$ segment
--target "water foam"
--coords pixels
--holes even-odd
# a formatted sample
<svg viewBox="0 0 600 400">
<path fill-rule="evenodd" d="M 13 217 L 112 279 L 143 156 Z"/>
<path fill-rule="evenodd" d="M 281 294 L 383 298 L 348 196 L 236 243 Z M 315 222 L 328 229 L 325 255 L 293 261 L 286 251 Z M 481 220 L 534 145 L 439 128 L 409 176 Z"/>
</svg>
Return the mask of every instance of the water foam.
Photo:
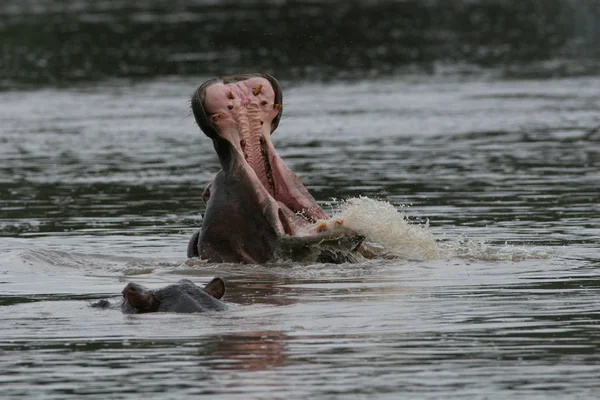
<svg viewBox="0 0 600 400">
<path fill-rule="evenodd" d="M 505 244 L 501 246 L 489 244 L 484 241 L 476 241 L 464 235 L 454 241 L 441 244 L 445 249 L 455 257 L 464 259 L 488 261 L 508 261 L 517 262 L 532 259 L 546 259 L 552 256 L 551 252 L 544 249 L 532 247 L 517 246 L 510 244 Z"/>
<path fill-rule="evenodd" d="M 421 224 L 410 223 L 405 213 L 397 210 L 391 203 L 360 196 L 356 198 L 351 198 L 342 203 L 342 209 L 332 217 L 343 220 L 344 226 L 365 236 L 368 242 L 373 242 L 383 247 L 382 253 L 389 256 L 405 259 L 420 260 L 439 259 L 450 255 L 448 251 L 439 245 L 429 227 L 428 222 Z"/>
<path fill-rule="evenodd" d="M 427 222 L 420 224 L 411 223 L 406 214 L 388 202 L 362 197 L 351 198 L 343 202 L 340 211 L 334 214 L 332 218 L 343 220 L 344 226 L 366 236 L 366 241 L 380 247 L 378 252 L 380 256 L 403 259 L 416 260 L 429 260 L 445 258 L 458 258 L 491 261 L 520 261 L 528 259 L 535 259 L 548 258 L 552 256 L 545 250 L 536 248 L 520 247 L 507 244 L 503 246 L 495 246 L 482 241 L 477 241 L 462 235 L 455 240 L 441 242 L 436 239 Z"/>
</svg>

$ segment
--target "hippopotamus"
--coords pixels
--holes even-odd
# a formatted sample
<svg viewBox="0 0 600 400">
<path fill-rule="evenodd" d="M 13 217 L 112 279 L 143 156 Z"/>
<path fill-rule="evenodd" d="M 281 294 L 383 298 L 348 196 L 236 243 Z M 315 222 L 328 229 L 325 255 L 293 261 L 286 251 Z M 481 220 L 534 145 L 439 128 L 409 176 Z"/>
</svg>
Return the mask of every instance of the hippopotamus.
<svg viewBox="0 0 600 400">
<path fill-rule="evenodd" d="M 226 305 L 220 300 L 225 292 L 225 284 L 221 278 L 216 277 L 203 288 L 196 285 L 190 280 L 184 279 L 174 284 L 158 289 L 152 290 L 138 284 L 131 282 L 122 290 L 123 300 L 113 305 L 107 300 L 100 300 L 90 306 L 97 308 L 103 308 L 120 307 L 123 313 L 129 314 L 157 312 L 191 313 L 209 311 L 220 311 L 225 309 Z"/>
<path fill-rule="evenodd" d="M 364 237 L 344 227 L 341 220 L 332 222 L 299 179 L 290 169 L 276 151 L 271 140 L 271 135 L 278 126 L 282 116 L 283 102 L 281 87 L 276 79 L 265 73 L 252 73 L 217 77 L 204 82 L 193 94 L 191 102 L 192 112 L 199 127 L 213 142 L 221 167 L 214 180 L 206 186 L 202 195 L 206 208 L 201 229 L 193 235 L 188 245 L 187 256 L 205 259 L 211 262 L 262 263 L 282 257 L 294 261 L 344 262 L 356 261 Z"/>
</svg>

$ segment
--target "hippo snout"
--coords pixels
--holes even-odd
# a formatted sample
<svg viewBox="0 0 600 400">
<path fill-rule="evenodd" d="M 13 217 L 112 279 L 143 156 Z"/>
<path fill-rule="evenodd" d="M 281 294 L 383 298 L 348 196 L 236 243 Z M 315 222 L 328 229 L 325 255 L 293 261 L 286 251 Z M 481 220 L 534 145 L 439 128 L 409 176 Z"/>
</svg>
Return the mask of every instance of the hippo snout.
<svg viewBox="0 0 600 400">
<path fill-rule="evenodd" d="M 122 294 L 124 299 L 124 303 L 127 304 L 139 312 L 154 312 L 158 307 L 158 302 L 153 292 L 144 286 L 131 282 L 123 289 Z"/>
</svg>

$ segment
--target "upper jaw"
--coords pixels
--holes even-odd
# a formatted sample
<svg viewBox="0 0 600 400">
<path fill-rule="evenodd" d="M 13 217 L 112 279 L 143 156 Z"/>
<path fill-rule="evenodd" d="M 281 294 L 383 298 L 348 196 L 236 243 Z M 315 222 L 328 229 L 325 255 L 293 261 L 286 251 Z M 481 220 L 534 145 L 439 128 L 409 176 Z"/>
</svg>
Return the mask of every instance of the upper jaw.
<svg viewBox="0 0 600 400">
<path fill-rule="evenodd" d="M 249 180 L 258 200 L 272 204 L 274 210 L 284 207 L 292 213 L 301 213 L 305 219 L 311 222 L 328 217 L 316 203 L 299 179 L 285 164 L 273 146 L 270 137 L 279 124 L 282 110 L 282 93 L 278 82 L 268 74 L 253 73 L 226 76 L 212 79 L 202 84 L 197 90 L 192 99 L 192 107 L 197 123 L 206 135 L 212 138 L 223 169 L 227 173 L 232 172 Z M 207 199 L 211 191 L 206 191 Z M 285 210 L 283 214 L 291 214 Z"/>
<path fill-rule="evenodd" d="M 261 183 L 273 197 L 275 193 L 275 184 L 271 161 L 277 155 L 270 142 L 270 135 L 279 124 L 282 108 L 282 93 L 278 82 L 272 77 L 266 74 L 254 73 L 225 76 L 209 80 L 199 87 L 192 99 L 192 107 L 197 123 L 207 136 L 212 137 L 223 168 L 228 171 L 235 164 L 246 164 L 254 171 Z"/>
<path fill-rule="evenodd" d="M 220 118 L 214 114 L 227 114 L 228 109 L 222 106 L 234 105 L 232 101 L 221 104 L 221 107 L 215 108 L 206 103 L 208 91 L 216 86 L 220 86 L 221 97 L 226 97 L 230 100 L 236 100 L 231 98 L 230 91 L 234 97 L 237 90 L 230 90 L 236 86 L 239 90 L 244 81 L 253 82 L 252 92 L 256 92 L 258 85 L 262 85 L 257 96 L 269 103 L 264 105 L 274 106 L 276 110 L 271 121 L 270 134 L 278 127 L 282 113 L 281 107 L 283 99 L 281 87 L 278 81 L 273 77 L 267 74 L 261 73 L 247 73 L 222 76 L 211 79 L 205 82 L 197 89 L 192 97 L 191 105 L 194 116 L 197 123 L 203 132 L 212 139 L 218 138 L 220 134 L 215 120 Z M 264 95 L 267 90 L 272 93 L 272 99 L 267 99 Z"/>
</svg>

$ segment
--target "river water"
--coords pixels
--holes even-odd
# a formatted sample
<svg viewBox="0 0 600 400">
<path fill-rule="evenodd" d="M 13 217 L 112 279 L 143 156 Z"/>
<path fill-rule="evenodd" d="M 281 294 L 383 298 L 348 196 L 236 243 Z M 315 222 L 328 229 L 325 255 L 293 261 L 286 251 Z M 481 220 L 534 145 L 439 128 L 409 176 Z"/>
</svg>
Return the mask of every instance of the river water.
<svg viewBox="0 0 600 400">
<path fill-rule="evenodd" d="M 600 79 L 589 57 L 574 70 L 572 61 L 545 47 L 527 60 L 489 66 L 471 58 L 464 62 L 407 63 L 373 72 L 377 62 L 397 65 L 374 54 L 364 56 L 374 64 L 312 62 L 312 70 L 293 57 L 269 72 L 282 79 L 285 113 L 272 141 L 288 165 L 296 172 L 323 208 L 389 251 L 394 257 L 344 265 L 279 263 L 260 265 L 189 263 L 185 256 L 188 238 L 202 224 L 202 190 L 220 168 L 211 143 L 196 127 L 188 106 L 191 93 L 220 66 L 226 73 L 235 68 L 227 61 L 198 72 L 184 66 L 136 75 L 96 67 L 87 76 L 75 61 L 72 69 L 49 68 L 45 78 L 35 69 L 19 68 L 4 77 L 0 107 L 0 397 L 13 399 L 114 398 L 181 398 L 201 395 L 243 399 L 252 398 L 592 398 L 598 393 L 600 370 L 600 248 Z M 201 285 L 216 275 L 226 280 L 228 310 L 220 313 L 123 315 L 119 311 L 91 309 L 90 302 L 102 298 L 116 299 L 129 280 L 155 289 L 186 277 Z M 18 1 L 2 10 L 6 33 L 27 16 L 50 15 L 90 22 L 91 16 L 112 23 L 122 17 L 106 3 L 100 12 L 84 1 L 72 3 L 75 11 L 35 9 L 20 10 Z M 244 69 L 263 65 L 229 50 Z M 187 22 L 185 10 L 164 12 L 164 17 Z M 145 22 L 154 14 L 128 10 L 129 14 Z M 126 67 L 139 61 L 124 58 Z"/>
</svg>

